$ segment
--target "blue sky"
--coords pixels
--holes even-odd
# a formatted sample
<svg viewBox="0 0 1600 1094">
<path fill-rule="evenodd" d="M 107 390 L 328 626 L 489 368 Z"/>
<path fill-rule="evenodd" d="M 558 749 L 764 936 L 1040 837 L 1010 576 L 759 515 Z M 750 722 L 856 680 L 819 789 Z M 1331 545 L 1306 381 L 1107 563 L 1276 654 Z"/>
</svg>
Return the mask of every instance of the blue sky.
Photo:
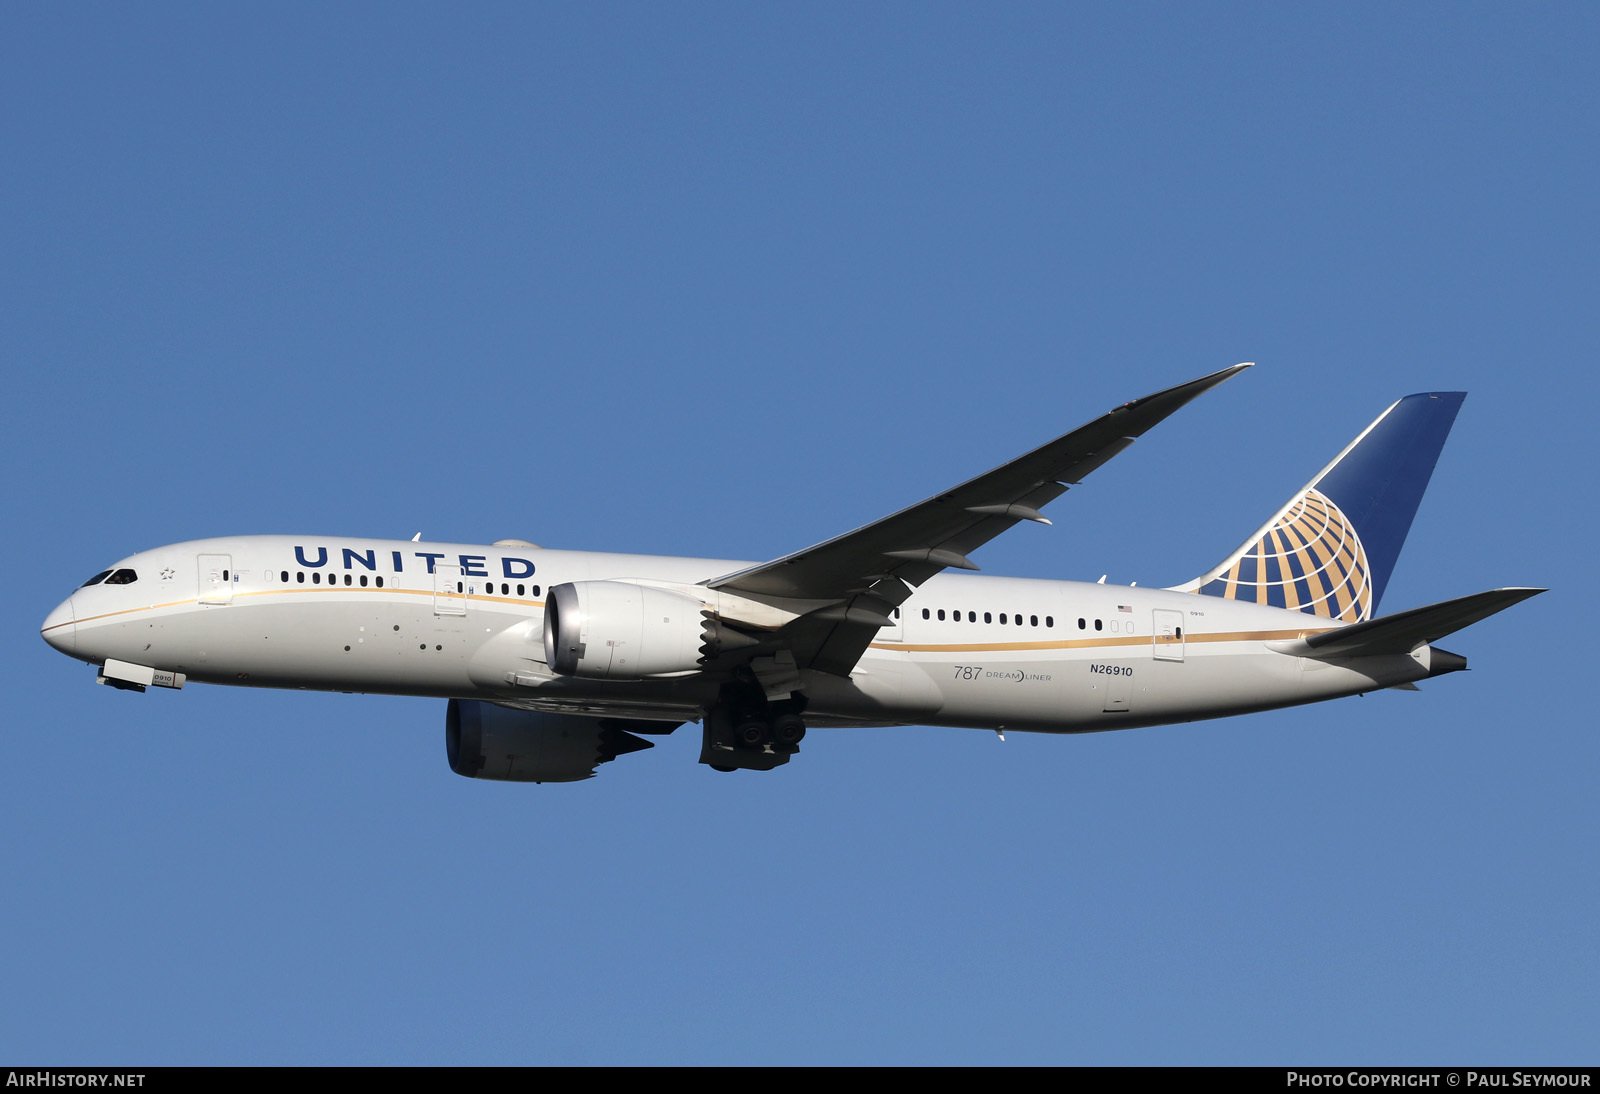
<svg viewBox="0 0 1600 1094">
<path fill-rule="evenodd" d="M 0 11 L 0 356 L 9 594 L 0 634 L 13 685 L 0 766 L 0 1059 L 32 1063 L 1593 1063 L 1599 1022 L 1594 722 L 1581 627 L 1597 610 L 1588 571 L 1594 529 L 1598 16 L 1591 5 L 473 5 L 217 6 L 10 5 Z M 987 572 L 1173 585 L 1214 564 L 1397 396 L 1422 389 L 1470 392 L 1383 602 L 1392 611 L 1505 584 L 1554 590 L 1447 641 L 1474 670 L 1398 692 L 1225 721 L 1073 738 L 936 729 L 814 732 L 788 768 L 723 776 L 700 765 L 693 726 L 577 785 L 532 787 L 464 781 L 445 767 L 442 702 L 197 687 L 140 696 L 108 690 L 36 638 L 39 622 L 79 581 L 133 550 L 209 535 L 266 532 L 425 538 L 767 559 L 838 533 L 969 477 L 1131 398 L 1246 359 L 1261 365 L 1202 398 L 1051 507 L 1054 528 L 1020 527 L 979 553 Z"/>
</svg>

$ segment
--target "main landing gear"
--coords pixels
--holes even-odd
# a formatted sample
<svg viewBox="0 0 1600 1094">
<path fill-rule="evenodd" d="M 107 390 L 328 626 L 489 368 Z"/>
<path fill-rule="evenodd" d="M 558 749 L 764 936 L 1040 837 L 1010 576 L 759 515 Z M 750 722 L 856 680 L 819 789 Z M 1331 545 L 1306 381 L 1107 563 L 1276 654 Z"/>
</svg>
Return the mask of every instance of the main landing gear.
<svg viewBox="0 0 1600 1094">
<path fill-rule="evenodd" d="M 768 770 L 788 762 L 805 735 L 806 727 L 801 715 L 806 704 L 804 696 L 796 693 L 785 699 L 770 702 L 758 682 L 735 681 L 723 686 L 717 701 L 707 712 L 704 720 L 701 762 L 719 771 L 732 771 L 737 769 Z"/>
</svg>

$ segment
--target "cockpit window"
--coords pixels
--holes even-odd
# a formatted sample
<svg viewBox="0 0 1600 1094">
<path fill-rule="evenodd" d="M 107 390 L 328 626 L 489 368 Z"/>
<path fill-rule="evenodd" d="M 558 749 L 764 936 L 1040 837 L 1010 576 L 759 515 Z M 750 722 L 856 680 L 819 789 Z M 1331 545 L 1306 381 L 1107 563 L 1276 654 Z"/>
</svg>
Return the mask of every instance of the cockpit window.
<svg viewBox="0 0 1600 1094">
<path fill-rule="evenodd" d="M 111 573 L 105 580 L 105 584 L 118 585 L 131 584 L 138 580 L 135 570 L 124 568 Z"/>
<path fill-rule="evenodd" d="M 83 583 L 81 587 L 85 588 L 99 584 L 112 574 L 112 570 L 106 570 L 95 575 Z"/>
</svg>

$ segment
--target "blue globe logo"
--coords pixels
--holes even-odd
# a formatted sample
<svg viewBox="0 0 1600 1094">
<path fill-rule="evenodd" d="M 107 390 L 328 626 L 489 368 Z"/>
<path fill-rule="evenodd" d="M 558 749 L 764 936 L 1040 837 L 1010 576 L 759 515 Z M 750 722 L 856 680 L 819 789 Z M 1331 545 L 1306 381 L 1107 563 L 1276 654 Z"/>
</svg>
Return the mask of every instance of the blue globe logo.
<svg viewBox="0 0 1600 1094">
<path fill-rule="evenodd" d="M 1350 521 L 1330 499 L 1315 489 L 1306 489 L 1254 543 L 1244 550 L 1221 575 L 1201 590 L 1207 594 L 1301 611 L 1349 623 L 1367 620 L 1371 614 L 1372 590 L 1369 565 L 1360 538 Z"/>
</svg>

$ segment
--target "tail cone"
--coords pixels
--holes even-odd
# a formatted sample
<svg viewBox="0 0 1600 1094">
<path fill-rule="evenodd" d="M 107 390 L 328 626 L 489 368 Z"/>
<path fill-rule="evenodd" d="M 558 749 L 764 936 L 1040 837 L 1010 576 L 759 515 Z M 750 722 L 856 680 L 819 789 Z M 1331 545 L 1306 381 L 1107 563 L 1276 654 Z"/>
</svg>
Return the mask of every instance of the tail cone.
<svg viewBox="0 0 1600 1094">
<path fill-rule="evenodd" d="M 1468 666 L 1467 657 L 1447 651 L 1432 646 L 1429 661 L 1430 669 L 1428 679 L 1453 672 L 1466 670 Z"/>
</svg>

